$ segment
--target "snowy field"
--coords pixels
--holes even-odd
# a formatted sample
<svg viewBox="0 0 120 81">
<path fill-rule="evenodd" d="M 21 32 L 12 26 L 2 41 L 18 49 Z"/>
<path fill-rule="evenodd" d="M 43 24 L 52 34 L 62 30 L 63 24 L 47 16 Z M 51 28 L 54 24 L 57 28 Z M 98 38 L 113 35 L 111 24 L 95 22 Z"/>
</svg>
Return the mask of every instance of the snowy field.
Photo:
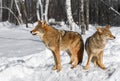
<svg viewBox="0 0 120 81">
<path fill-rule="evenodd" d="M 94 66 L 91 62 L 91 66 L 89 70 L 87 71 L 86 72 L 83 68 L 83 66 L 85 66 L 87 59 L 87 55 L 85 50 L 84 55 L 83 63 L 78 65 L 77 68 L 73 69 L 69 68 L 72 66 L 69 64 L 69 57 L 66 53 L 62 51 L 61 53 L 61 57 L 62 69 L 60 72 L 57 72 L 51 69 L 54 64 L 54 62 L 52 54 L 45 46 L 37 36 L 32 36 L 30 33 L 30 29 L 31 31 L 35 24 L 33 25 L 29 24 L 30 27 L 29 28 L 25 28 L 25 25 L 18 26 L 11 24 L 8 22 L 3 22 L 1 23 L 0 24 L 0 81 L 120 81 L 120 27 L 111 27 L 111 30 L 114 36 L 115 34 L 116 38 L 115 40 L 109 40 L 106 45 L 104 52 L 104 63 L 107 68 L 106 70 L 102 70 L 102 69 L 98 67 L 94 67 Z M 86 32 L 86 35 L 83 35 L 83 37 L 84 41 L 85 41 L 87 37 L 91 36 L 96 30 L 95 31 L 95 27 L 90 25 L 90 30 Z M 57 28 L 62 29 L 67 29 L 65 24 L 62 27 L 56 26 Z M 78 29 L 76 29 L 79 33 L 80 33 Z"/>
</svg>

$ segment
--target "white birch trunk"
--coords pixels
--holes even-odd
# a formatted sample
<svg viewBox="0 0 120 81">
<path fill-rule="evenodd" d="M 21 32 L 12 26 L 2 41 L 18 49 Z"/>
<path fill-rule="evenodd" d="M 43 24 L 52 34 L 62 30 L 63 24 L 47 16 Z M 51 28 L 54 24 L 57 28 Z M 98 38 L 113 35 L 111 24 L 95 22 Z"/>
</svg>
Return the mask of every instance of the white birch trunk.
<svg viewBox="0 0 120 81">
<path fill-rule="evenodd" d="M 25 25 L 26 23 L 26 28 L 28 28 L 28 18 L 27 11 L 25 6 L 25 2 L 24 2 L 21 0 L 19 0 L 21 7 L 23 11 L 25 18 L 25 22 L 26 20 Z"/>
<path fill-rule="evenodd" d="M 39 0 L 39 3 L 41 11 L 41 20 L 44 20 L 43 8 L 43 5 L 41 0 Z"/>
<path fill-rule="evenodd" d="M 20 10 L 16 0 L 14 0 L 15 2 L 16 7 L 18 12 L 20 22 L 23 23 L 22 17 L 22 13 L 21 15 Z"/>
<path fill-rule="evenodd" d="M 86 0 L 86 30 L 89 30 L 89 0 Z M 98 13 L 97 12 L 97 14 L 98 14 Z"/>
<path fill-rule="evenodd" d="M 48 12 L 49 0 L 46 0 L 45 11 L 45 20 L 48 24 Z"/>
<path fill-rule="evenodd" d="M 81 33 L 84 34 L 85 34 L 85 27 L 84 14 L 84 0 L 80 0 L 80 16 L 81 20 L 80 18 L 81 24 Z"/>
<path fill-rule="evenodd" d="M 71 0 L 66 0 L 66 9 L 68 22 L 70 26 L 70 30 L 74 31 L 75 29 L 74 25 L 75 25 L 72 14 L 71 5 Z"/>
<path fill-rule="evenodd" d="M 37 19 L 40 20 L 39 8 L 39 1 L 38 1 L 36 6 L 37 8 L 37 12 L 36 10 L 37 15 Z"/>
<path fill-rule="evenodd" d="M 43 7 L 42 1 L 40 0 L 38 0 L 37 5 L 37 19 L 40 20 L 44 20 Z M 40 6 L 41 13 L 40 14 L 39 7 Z M 40 16 L 41 14 L 41 18 Z"/>
<path fill-rule="evenodd" d="M 13 5 L 13 0 L 11 0 L 10 9 L 12 9 Z M 10 11 L 8 14 L 8 21 L 10 21 Z"/>
<path fill-rule="evenodd" d="M 2 8 L 0 8 L 0 21 L 2 21 Z M 0 7 L 2 7 L 2 0 L 0 0 Z"/>
</svg>

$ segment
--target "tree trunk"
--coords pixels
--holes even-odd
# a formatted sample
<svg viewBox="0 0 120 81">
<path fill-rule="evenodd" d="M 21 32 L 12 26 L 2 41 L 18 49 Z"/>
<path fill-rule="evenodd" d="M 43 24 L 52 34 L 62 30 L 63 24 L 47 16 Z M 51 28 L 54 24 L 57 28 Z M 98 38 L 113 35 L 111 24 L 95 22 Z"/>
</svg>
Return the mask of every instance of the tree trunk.
<svg viewBox="0 0 120 81">
<path fill-rule="evenodd" d="M 18 4 L 16 0 L 14 0 L 15 2 L 16 8 L 18 12 L 18 17 L 21 23 L 23 23 L 22 16 L 22 15 L 19 8 Z"/>
<path fill-rule="evenodd" d="M 0 11 L 0 23 L 2 20 L 2 0 L 0 0 L 0 8 L 1 6 Z"/>
<path fill-rule="evenodd" d="M 86 22 L 86 30 L 89 30 L 89 0 L 86 0 L 86 20 L 85 18 Z"/>
<path fill-rule="evenodd" d="M 11 19 L 11 13 L 9 11 L 8 16 L 8 21 L 12 20 Z M 11 0 L 10 7 L 11 10 L 13 6 L 13 0 Z"/>
<path fill-rule="evenodd" d="M 20 26 L 20 21 L 19 20 L 15 14 L 12 10 L 6 7 L 2 7 L 2 9 L 6 9 L 7 10 L 14 16 Z"/>
<path fill-rule="evenodd" d="M 95 2 L 95 21 L 96 19 L 95 24 L 98 24 L 99 22 L 99 6 L 98 8 L 99 5 L 98 0 Z"/>
<path fill-rule="evenodd" d="M 44 14 L 42 13 L 44 13 L 43 9 L 43 5 L 41 0 L 37 0 L 39 1 L 40 8 L 41 12 L 40 10 L 41 14 L 41 19 L 43 22 L 44 18 Z"/>
<path fill-rule="evenodd" d="M 45 11 L 45 20 L 48 24 L 48 10 L 49 4 L 49 0 L 46 0 Z"/>
<path fill-rule="evenodd" d="M 37 12 L 37 18 L 38 20 L 42 20 L 43 21 L 44 20 L 44 16 L 43 5 L 41 0 L 38 0 L 37 3 L 37 9 L 36 14 Z M 40 12 L 41 12 L 41 13 L 40 14 Z M 47 15 L 47 14 L 46 13 L 46 15 Z"/>
<path fill-rule="evenodd" d="M 73 31 L 75 30 L 74 24 L 75 24 L 73 19 L 71 7 L 71 0 L 66 0 L 66 9 L 68 22 L 70 26 L 70 30 L 74 30 Z"/>
<path fill-rule="evenodd" d="M 80 0 L 80 8 L 79 19 L 80 17 L 79 22 L 81 22 L 81 34 L 85 34 L 85 27 L 84 14 L 84 0 Z"/>
<path fill-rule="evenodd" d="M 28 28 L 28 17 L 26 9 L 24 4 L 26 3 L 24 3 L 20 0 L 19 1 L 20 3 L 25 17 L 26 28 Z"/>
<path fill-rule="evenodd" d="M 36 10 L 37 18 L 37 20 L 40 20 L 40 16 L 39 11 L 40 13 L 39 9 L 40 11 L 39 6 L 39 0 L 38 0 L 36 5 L 37 9 L 36 8 L 37 12 Z"/>
</svg>

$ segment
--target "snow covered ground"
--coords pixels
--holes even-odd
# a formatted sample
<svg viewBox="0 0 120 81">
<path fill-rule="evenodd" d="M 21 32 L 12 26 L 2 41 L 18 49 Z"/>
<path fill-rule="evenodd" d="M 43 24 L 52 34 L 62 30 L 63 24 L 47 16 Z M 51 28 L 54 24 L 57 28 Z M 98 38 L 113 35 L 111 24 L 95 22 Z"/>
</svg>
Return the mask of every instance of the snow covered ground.
<svg viewBox="0 0 120 81">
<path fill-rule="evenodd" d="M 84 56 L 83 63 L 78 65 L 78 67 L 74 69 L 69 68 L 72 66 L 69 63 L 68 65 L 69 60 L 70 60 L 68 55 L 64 52 L 62 50 L 61 55 L 62 70 L 59 72 L 52 70 L 52 66 L 54 65 L 54 62 L 52 54 L 45 46 L 37 36 L 32 36 L 30 33 L 30 29 L 31 31 L 34 26 L 35 25 L 28 25 L 30 26 L 29 28 L 25 28 L 25 25 L 18 26 L 11 24 L 8 22 L 4 22 L 0 23 L 0 81 L 120 81 L 120 76 L 119 78 L 120 72 L 120 27 L 112 27 L 111 29 L 112 33 L 116 36 L 116 39 L 114 40 L 109 40 L 104 51 L 104 63 L 107 67 L 107 69 L 105 70 L 99 69 L 101 68 L 95 67 L 92 63 L 90 69 L 87 71 L 86 72 L 83 68 L 83 66 L 85 66 L 87 59 L 87 55 L 85 50 Z M 91 36 L 96 30 L 95 31 L 95 27 L 90 25 L 90 30 L 86 32 L 86 35 L 83 35 L 83 37 L 84 41 L 85 41 L 87 37 Z M 65 28 L 66 30 L 65 25 L 61 27 L 56 26 L 56 27 L 61 29 Z M 77 31 L 79 32 L 78 28 Z"/>
</svg>

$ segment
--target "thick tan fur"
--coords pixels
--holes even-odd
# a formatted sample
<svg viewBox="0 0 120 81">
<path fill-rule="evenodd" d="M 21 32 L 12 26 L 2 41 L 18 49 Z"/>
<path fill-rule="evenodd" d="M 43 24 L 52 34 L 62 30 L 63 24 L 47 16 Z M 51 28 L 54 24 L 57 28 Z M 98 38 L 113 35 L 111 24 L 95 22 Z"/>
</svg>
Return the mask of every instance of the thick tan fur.
<svg viewBox="0 0 120 81">
<path fill-rule="evenodd" d="M 106 69 L 105 65 L 103 63 L 103 53 L 106 42 L 108 39 L 115 39 L 115 38 L 112 34 L 110 30 L 109 31 L 110 26 L 109 25 L 103 28 L 97 28 L 99 27 L 96 28 L 97 30 L 93 35 L 86 40 L 85 47 L 86 50 L 88 55 L 88 60 L 86 66 L 83 68 L 86 70 L 88 70 L 90 66 L 90 63 L 91 61 L 94 62 L 95 66 L 97 65 L 103 69 Z"/>
<path fill-rule="evenodd" d="M 55 63 L 55 64 L 53 68 L 55 70 L 60 71 L 61 69 L 60 53 L 60 50 L 63 50 L 67 52 L 70 57 L 71 61 L 70 59 L 70 64 L 73 64 L 73 68 L 74 68 L 79 64 L 77 63 L 82 62 L 83 57 L 84 45 L 81 35 L 79 33 L 71 31 L 58 30 L 48 25 L 44 22 L 38 21 L 38 25 L 30 32 L 34 35 L 36 35 L 40 36 L 40 37 L 48 49 L 49 48 L 52 52 L 54 57 Z"/>
</svg>

